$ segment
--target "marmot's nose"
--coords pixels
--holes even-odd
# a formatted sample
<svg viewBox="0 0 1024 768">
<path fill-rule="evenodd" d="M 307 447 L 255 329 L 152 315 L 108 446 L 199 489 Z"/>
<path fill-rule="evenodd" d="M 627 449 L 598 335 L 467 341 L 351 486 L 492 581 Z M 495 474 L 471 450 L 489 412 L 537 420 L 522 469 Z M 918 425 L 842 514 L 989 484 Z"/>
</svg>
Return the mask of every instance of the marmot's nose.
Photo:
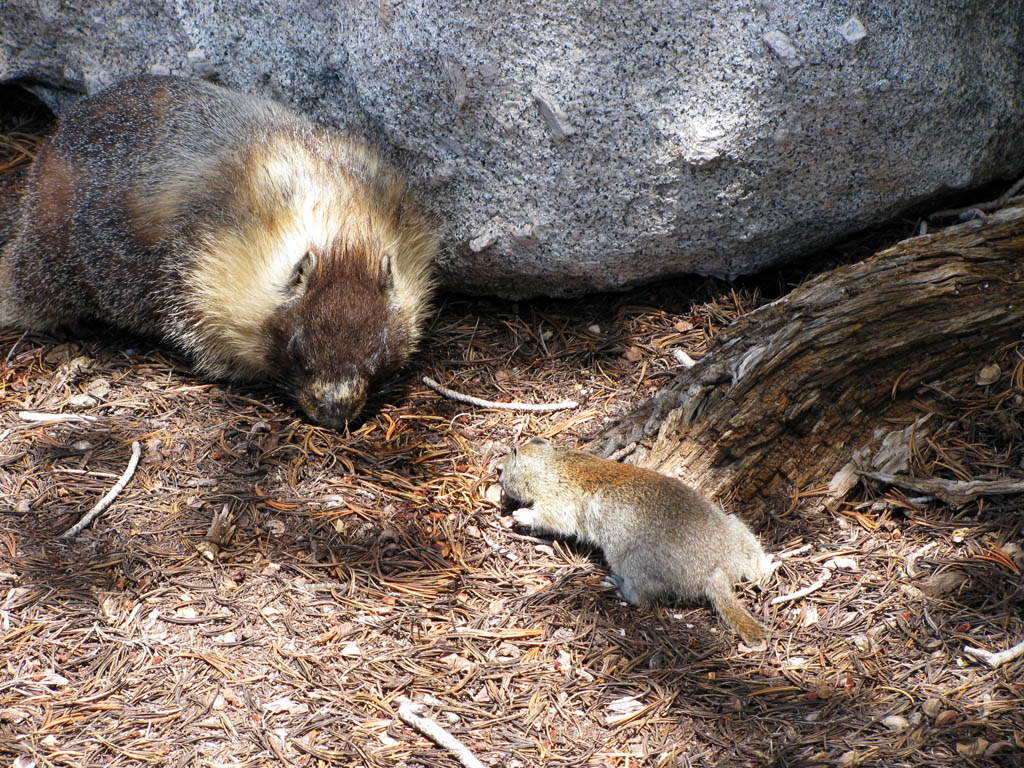
<svg viewBox="0 0 1024 768">
<path fill-rule="evenodd" d="M 299 402 L 309 418 L 318 424 L 335 429 L 342 429 L 361 412 L 365 404 L 367 384 L 365 380 L 355 379 L 337 382 L 326 382 L 317 378 L 303 388 L 298 397 Z"/>
</svg>

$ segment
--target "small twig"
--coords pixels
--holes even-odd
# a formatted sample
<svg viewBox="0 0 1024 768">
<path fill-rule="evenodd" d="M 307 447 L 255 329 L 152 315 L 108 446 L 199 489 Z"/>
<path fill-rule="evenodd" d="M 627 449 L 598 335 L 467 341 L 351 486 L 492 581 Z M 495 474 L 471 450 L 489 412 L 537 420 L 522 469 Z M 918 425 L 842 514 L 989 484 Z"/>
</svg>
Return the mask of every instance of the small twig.
<svg viewBox="0 0 1024 768">
<path fill-rule="evenodd" d="M 236 530 L 235 517 L 231 512 L 229 504 L 224 504 L 221 511 L 213 515 L 210 526 L 206 535 L 196 546 L 200 554 L 209 561 L 215 561 L 221 550 L 228 545 Z"/>
<path fill-rule="evenodd" d="M 1010 189 L 999 199 L 1006 201 L 1013 198 L 1019 192 L 1024 188 L 1024 177 L 1022 177 L 1010 187 Z"/>
<path fill-rule="evenodd" d="M 968 646 L 964 647 L 963 652 L 976 658 L 984 662 L 994 669 L 1016 660 L 1024 655 L 1024 641 L 1021 642 L 1010 648 L 997 653 L 993 653 L 981 649 Z"/>
<path fill-rule="evenodd" d="M 478 759 L 459 741 L 446 730 L 430 718 L 416 713 L 417 705 L 405 696 L 399 696 L 396 700 L 399 704 L 398 715 L 401 720 L 428 738 L 436 744 L 451 751 L 458 760 L 467 768 L 486 768 L 485 764 Z"/>
<path fill-rule="evenodd" d="M 510 531 L 504 531 L 504 537 L 526 542 L 537 545 L 549 545 L 551 541 L 533 536 L 521 534 Z"/>
<path fill-rule="evenodd" d="M 794 549 L 782 552 L 777 554 L 777 557 L 781 559 L 787 559 L 795 557 L 804 553 L 812 549 L 814 547 L 810 542 Z"/>
<path fill-rule="evenodd" d="M 929 214 L 928 219 L 943 218 L 963 218 L 965 214 L 976 213 L 984 214 L 1024 200 L 1016 195 L 1024 186 L 1024 177 L 1012 185 L 1009 190 L 997 199 L 956 209 L 946 209 Z"/>
<path fill-rule="evenodd" d="M 546 412 L 580 407 L 576 401 L 565 401 L 549 404 L 532 404 L 516 402 L 499 402 L 487 400 L 468 395 L 462 394 L 443 386 L 429 377 L 423 375 L 422 379 L 423 383 L 443 395 L 454 400 L 479 407 L 509 410 L 522 410 L 536 412 Z"/>
<path fill-rule="evenodd" d="M 825 568 L 822 575 L 817 581 L 806 587 L 789 594 L 774 597 L 770 602 L 771 606 L 800 599 L 808 595 L 821 588 L 831 576 L 831 571 Z"/>
<path fill-rule="evenodd" d="M 619 461 L 627 455 L 633 452 L 637 446 L 637 442 L 632 442 L 627 445 L 617 450 L 607 457 L 608 460 L 613 461 Z"/>
<path fill-rule="evenodd" d="M 1024 492 L 1024 481 L 1004 480 L 991 480 L 956 481 L 939 478 L 926 478 L 897 475 L 888 473 L 859 471 L 858 474 L 884 483 L 934 495 L 947 504 L 961 504 L 966 503 L 980 496 L 1019 493 Z"/>
<path fill-rule="evenodd" d="M 916 560 L 939 544 L 936 540 L 923 545 L 914 551 L 905 559 L 904 566 L 905 571 L 908 577 L 915 580 L 918 576 L 915 568 Z"/>
<path fill-rule="evenodd" d="M 28 422 L 44 424 L 55 424 L 65 422 L 75 422 L 94 423 L 98 421 L 97 417 L 78 414 L 59 414 L 23 411 L 18 411 L 18 417 L 22 420 Z"/>
<path fill-rule="evenodd" d="M 687 368 L 693 367 L 696 363 L 696 361 L 684 351 L 680 349 L 672 350 L 672 356 L 682 365 Z"/>
<path fill-rule="evenodd" d="M 20 344 L 24 339 L 28 332 L 26 329 L 12 347 L 5 358 L 4 365 L 5 369 L 8 366 L 16 350 Z"/>
<path fill-rule="evenodd" d="M 343 591 L 347 591 L 352 584 L 334 581 L 313 583 L 304 583 L 303 588 L 314 592 Z"/>
<path fill-rule="evenodd" d="M 132 454 L 127 468 L 115 485 L 78 523 L 59 536 L 58 539 L 67 539 L 75 537 L 112 503 L 117 496 L 124 488 L 133 475 L 140 459 L 141 447 L 138 441 L 132 441 Z"/>
</svg>

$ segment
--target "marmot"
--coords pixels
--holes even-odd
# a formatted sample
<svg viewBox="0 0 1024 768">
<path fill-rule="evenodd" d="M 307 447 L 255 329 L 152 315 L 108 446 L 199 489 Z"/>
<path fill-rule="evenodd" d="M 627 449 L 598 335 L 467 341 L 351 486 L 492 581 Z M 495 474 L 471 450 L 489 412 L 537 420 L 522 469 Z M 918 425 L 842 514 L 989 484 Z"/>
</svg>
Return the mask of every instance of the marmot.
<svg viewBox="0 0 1024 768">
<path fill-rule="evenodd" d="M 733 593 L 733 583 L 746 579 L 758 579 L 770 572 L 772 561 L 748 526 L 681 481 L 656 472 L 602 459 L 587 453 L 555 448 L 541 438 L 534 438 L 509 453 L 499 464 L 499 479 L 506 495 L 520 504 L 533 504 L 512 513 L 518 523 L 557 534 L 574 536 L 601 548 L 624 598 L 634 605 L 648 604 L 660 595 L 709 599 L 726 622 L 749 644 L 764 638 L 764 630 Z"/>
<path fill-rule="evenodd" d="M 341 428 L 362 409 L 371 382 L 406 361 L 418 340 L 432 289 L 432 263 L 439 245 L 435 223 L 412 201 L 406 180 L 365 142 L 318 125 L 278 104 L 204 82 L 172 77 L 140 76 L 122 82 L 71 107 L 33 164 L 13 238 L 0 254 L 0 323 L 40 331 L 95 320 L 160 338 L 187 354 L 203 374 L 234 379 L 270 379 L 285 383 L 312 421 Z"/>
</svg>

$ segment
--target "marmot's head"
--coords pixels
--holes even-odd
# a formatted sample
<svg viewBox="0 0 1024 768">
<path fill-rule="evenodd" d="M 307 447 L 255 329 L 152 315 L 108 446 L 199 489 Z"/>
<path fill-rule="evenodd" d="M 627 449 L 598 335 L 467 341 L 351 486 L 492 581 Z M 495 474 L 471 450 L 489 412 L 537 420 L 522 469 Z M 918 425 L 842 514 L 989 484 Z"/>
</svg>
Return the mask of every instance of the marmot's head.
<svg viewBox="0 0 1024 768">
<path fill-rule="evenodd" d="M 385 377 L 406 362 L 420 334 L 415 319 L 403 311 L 397 297 L 392 261 L 387 255 L 366 253 L 372 246 L 340 239 L 324 253 L 310 250 L 296 263 L 286 289 L 287 299 L 266 322 L 270 345 L 268 356 L 275 376 L 286 383 L 311 421 L 333 428 L 342 428 L 361 412 L 373 381 Z"/>
<path fill-rule="evenodd" d="M 359 414 L 374 381 L 406 362 L 421 335 L 433 287 L 433 263 L 439 240 L 435 222 L 414 203 L 404 177 L 362 142 L 328 133 L 283 132 L 254 141 L 215 182 L 223 186 L 217 198 L 225 207 L 194 240 L 200 243 L 187 278 L 185 305 L 189 338 L 182 344 L 193 353 L 199 366 L 210 373 L 244 379 L 269 377 L 283 383 L 313 422 L 340 429 Z"/>
</svg>

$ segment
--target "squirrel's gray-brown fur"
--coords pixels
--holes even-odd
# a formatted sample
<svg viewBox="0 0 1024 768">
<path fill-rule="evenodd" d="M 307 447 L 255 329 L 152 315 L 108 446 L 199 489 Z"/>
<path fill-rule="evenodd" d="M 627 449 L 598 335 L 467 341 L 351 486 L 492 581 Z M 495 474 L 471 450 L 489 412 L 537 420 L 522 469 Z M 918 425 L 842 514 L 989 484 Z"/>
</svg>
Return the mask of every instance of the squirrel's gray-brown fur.
<svg viewBox="0 0 1024 768">
<path fill-rule="evenodd" d="M 764 637 L 764 630 L 734 594 L 733 584 L 744 579 L 759 579 L 771 570 L 772 557 L 766 554 L 756 536 L 739 520 L 681 481 L 653 471 L 605 460 L 588 453 L 555 448 L 541 438 L 534 438 L 513 450 L 499 463 L 499 479 L 506 495 L 516 502 L 531 505 L 514 511 L 515 520 L 523 525 L 561 535 L 574 536 L 600 547 L 617 578 L 622 595 L 632 604 L 646 604 L 663 595 L 684 598 L 708 598 L 726 622 L 750 644 Z"/>
<path fill-rule="evenodd" d="M 312 420 L 339 427 L 359 412 L 373 381 L 405 361 L 419 338 L 432 287 L 432 264 L 439 242 L 433 222 L 413 203 L 405 179 L 364 142 L 317 125 L 277 104 L 204 82 L 171 77 L 144 76 L 126 80 L 95 96 L 81 100 L 65 113 L 55 136 L 41 149 L 31 171 L 14 236 L 0 254 L 0 324 L 43 330 L 94 320 L 160 337 L 190 356 L 199 370 L 219 378 L 284 380 Z"/>
</svg>

